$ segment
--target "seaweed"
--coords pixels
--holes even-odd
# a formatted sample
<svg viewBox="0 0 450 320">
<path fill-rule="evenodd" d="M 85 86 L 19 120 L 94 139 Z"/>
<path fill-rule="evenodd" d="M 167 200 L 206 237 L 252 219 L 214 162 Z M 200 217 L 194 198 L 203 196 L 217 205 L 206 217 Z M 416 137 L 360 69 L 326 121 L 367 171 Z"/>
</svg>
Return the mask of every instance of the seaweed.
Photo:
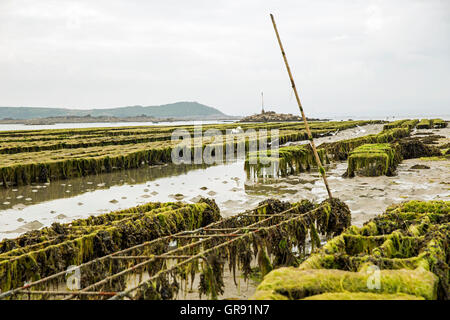
<svg viewBox="0 0 450 320">
<path fill-rule="evenodd" d="M 419 123 L 418 123 L 416 127 L 418 128 L 416 129 L 431 129 L 432 127 L 432 120 L 428 119 L 421 119 Z"/>
<path fill-rule="evenodd" d="M 176 129 L 181 129 L 192 134 L 196 129 L 192 126 L 178 126 L 168 127 L 156 126 L 151 128 L 145 127 L 99 128 L 55 130 L 38 130 L 7 132 L 0 132 L 2 143 L 0 147 L 0 182 L 4 187 L 65 179 L 121 170 L 138 168 L 148 165 L 171 163 L 171 154 L 178 144 L 178 141 L 172 141 L 172 132 Z M 281 144 L 292 141 L 308 140 L 304 126 L 299 123 L 274 123 L 272 124 L 218 124 L 202 126 L 202 130 L 215 129 L 227 138 L 232 137 L 232 142 L 227 141 L 216 146 L 220 151 L 230 147 L 236 150 L 237 146 L 243 144 L 247 151 L 250 144 L 255 142 L 257 137 L 250 137 L 244 134 L 230 135 L 228 131 L 240 126 L 244 129 L 281 129 L 278 139 Z M 311 130 L 314 137 L 329 135 L 334 130 L 341 130 L 371 123 L 383 123 L 380 121 L 347 121 L 343 122 L 311 122 Z M 203 151 L 208 145 L 195 139 L 193 146 L 198 142 Z M 191 159 L 195 149 L 190 145 Z M 267 143 L 271 143 L 272 138 L 269 133 Z"/>
<path fill-rule="evenodd" d="M 424 142 L 428 142 L 434 138 L 430 137 L 426 138 L 416 137 L 410 137 L 408 138 L 404 138 L 398 141 L 398 145 L 403 159 L 408 159 L 424 157 L 438 156 L 442 155 L 439 149 L 433 146 L 428 145 Z"/>
<path fill-rule="evenodd" d="M 296 268 L 287 268 L 275 270 L 268 274 L 258 288 L 253 298 L 258 299 L 413 299 L 449 299 L 449 259 L 450 201 L 410 201 L 388 207 L 383 214 L 372 219 L 359 228 L 354 226 L 348 228 L 328 242 Z M 378 286 L 368 285 L 373 279 L 374 272 L 378 272 Z"/>
<path fill-rule="evenodd" d="M 248 176 L 262 176 L 266 175 L 271 176 L 285 176 L 311 170 L 312 167 L 316 167 L 317 165 L 310 145 L 302 145 L 298 146 L 292 146 L 282 147 L 274 151 L 265 151 L 251 152 L 247 155 L 244 166 Z M 318 152 L 321 163 L 329 163 L 325 150 L 318 148 Z"/>
<path fill-rule="evenodd" d="M 402 138 L 409 136 L 410 132 L 409 127 L 399 127 L 401 128 L 396 128 L 384 130 L 378 134 L 373 134 L 361 137 L 350 139 L 337 141 L 332 143 L 324 143 L 320 145 L 320 149 L 324 148 L 326 152 L 333 160 L 346 160 L 350 152 L 356 148 L 362 145 L 367 144 L 381 144 L 390 143 Z"/>
<path fill-rule="evenodd" d="M 137 212 L 134 216 L 111 223 L 102 224 L 93 230 L 89 230 L 75 237 L 69 237 L 65 240 L 55 244 L 42 243 L 42 247 L 33 242 L 34 247 L 28 249 L 26 245 L 19 249 L 11 249 L 8 254 L 0 259 L 0 288 L 2 292 L 21 285 L 31 279 L 35 280 L 64 270 L 71 265 L 77 265 L 111 253 L 119 250 L 128 248 L 147 241 L 184 230 L 196 229 L 218 220 L 220 216 L 217 205 L 211 199 L 201 199 L 198 203 L 182 205 L 178 208 L 165 211 L 149 208 L 161 206 L 161 204 L 149 204 L 130 209 L 129 212 Z M 80 225 L 99 221 L 91 218 L 84 222 L 80 221 L 74 223 Z M 55 231 L 53 227 L 35 233 L 47 234 Z M 22 240 L 29 239 L 29 235 L 25 235 L 14 242 L 18 244 Z M 16 254 L 12 255 L 12 250 L 17 250 Z M 146 206 L 151 211 L 144 211 Z M 101 272 L 96 274 L 101 277 Z M 70 230 L 71 226 L 65 226 Z M 59 225 L 56 229 L 60 229 Z"/>
<path fill-rule="evenodd" d="M 221 259 L 220 255 L 216 254 L 209 254 L 203 260 L 202 273 L 200 274 L 199 293 L 201 299 L 202 294 L 209 295 L 213 299 L 215 299 L 224 292 L 223 272 L 224 264 L 224 259 Z"/>
<path fill-rule="evenodd" d="M 281 268 L 273 271 L 266 276 L 263 281 L 258 287 L 253 299 L 270 299 L 272 295 L 281 295 L 293 300 L 297 300 L 316 295 L 328 293 L 368 293 L 391 294 L 404 294 L 416 296 L 426 299 L 436 299 L 436 288 L 437 278 L 433 273 L 422 270 L 380 270 L 380 289 L 375 288 L 371 289 L 366 286 L 370 276 L 367 272 L 352 272 L 339 270 L 319 269 L 304 270 L 290 267 L 291 268 Z"/>
<path fill-rule="evenodd" d="M 418 119 L 408 120 L 410 119 L 403 119 L 405 120 L 400 120 L 394 121 L 384 125 L 383 128 L 383 130 L 389 130 L 389 129 L 405 127 L 409 129 L 411 129 L 415 127 L 419 121 Z"/>
<path fill-rule="evenodd" d="M 24 281 L 36 280 L 48 275 L 54 275 L 72 265 L 81 265 L 81 286 L 86 290 L 96 289 L 101 292 L 120 292 L 120 297 L 127 299 L 175 299 L 180 290 L 188 291 L 189 281 L 192 288 L 196 274 L 200 272 L 198 293 L 216 300 L 224 291 L 223 273 L 227 260 L 234 277 L 239 269 L 246 280 L 254 274 L 255 262 L 262 275 L 269 274 L 275 268 L 285 266 L 297 266 L 309 254 L 308 249 L 319 250 L 323 236 L 328 238 L 339 233 L 350 225 L 350 211 L 344 203 L 337 199 L 328 200 L 316 205 L 306 200 L 292 204 L 273 199 L 268 199 L 260 203 L 256 209 L 225 219 L 219 220 L 218 208 L 212 200 L 204 199 L 193 205 L 175 203 L 141 206 L 116 213 L 120 218 L 114 220 L 112 213 L 100 219 L 91 218 L 76 221 L 74 225 L 56 225 L 41 231 L 63 234 L 81 228 L 83 236 L 67 239 L 56 245 L 39 242 L 32 244 L 42 246 L 35 250 L 24 247 L 19 249 L 28 252 L 0 261 L 0 280 L 2 292 L 22 285 Z M 203 236 L 212 226 L 235 230 L 230 240 L 223 239 L 223 235 L 208 237 Z M 50 278 L 40 284 L 33 285 L 34 289 L 48 290 L 49 285 L 61 285 L 60 278 Z M 133 287 L 134 293 L 127 288 L 127 283 L 137 280 L 140 285 Z M 136 255 L 149 260 L 144 263 L 133 262 Z M 26 298 L 26 293 L 12 293 L 15 299 Z M 34 293 L 33 297 L 48 299 L 50 295 Z M 111 253 L 129 255 L 131 259 L 122 258 Z M 257 230 L 250 232 L 252 225 L 258 225 Z M 144 272 L 149 280 L 142 281 Z M 197 241 L 190 234 L 202 239 Z M 84 298 L 74 293 L 73 297 Z"/>
<path fill-rule="evenodd" d="M 385 144 L 367 144 L 360 146 L 350 152 L 348 159 L 348 168 L 346 174 L 349 177 L 354 177 L 356 174 L 366 176 L 375 176 L 386 175 L 390 176 L 394 175 L 397 165 L 401 162 L 402 158 L 400 151 L 397 145 Z"/>
<path fill-rule="evenodd" d="M 433 128 L 446 128 L 448 124 L 448 122 L 441 119 L 434 119 L 432 120 Z"/>
</svg>

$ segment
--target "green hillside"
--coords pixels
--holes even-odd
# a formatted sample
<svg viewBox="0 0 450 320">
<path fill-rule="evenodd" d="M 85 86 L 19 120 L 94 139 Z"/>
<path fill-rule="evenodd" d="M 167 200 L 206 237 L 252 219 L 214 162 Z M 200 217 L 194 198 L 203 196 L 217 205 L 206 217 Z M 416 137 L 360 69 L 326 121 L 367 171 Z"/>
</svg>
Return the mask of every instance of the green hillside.
<svg viewBox="0 0 450 320">
<path fill-rule="evenodd" d="M 104 109 L 94 109 L 84 110 L 57 108 L 25 107 L 0 107 L 0 119 L 10 118 L 13 119 L 29 119 L 53 117 L 76 116 L 84 116 L 89 115 L 93 116 L 132 117 L 143 115 L 159 118 L 166 118 L 170 117 L 177 118 L 197 116 L 225 116 L 222 112 L 215 108 L 211 107 L 195 102 L 177 102 L 175 103 L 157 106 L 132 106 Z"/>
</svg>

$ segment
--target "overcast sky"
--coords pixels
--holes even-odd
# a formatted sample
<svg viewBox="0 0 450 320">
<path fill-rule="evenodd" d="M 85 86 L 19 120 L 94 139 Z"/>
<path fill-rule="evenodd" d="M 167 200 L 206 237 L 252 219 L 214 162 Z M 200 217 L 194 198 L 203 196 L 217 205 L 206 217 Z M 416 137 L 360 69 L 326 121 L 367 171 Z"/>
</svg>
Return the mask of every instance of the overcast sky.
<svg viewBox="0 0 450 320">
<path fill-rule="evenodd" d="M 325 0 L 321 1 L 201 0 L 178 1 L 170 0 L 0 0 L 0 106 L 44 106 L 48 107 L 99 108 L 133 105 L 157 105 L 181 101 L 195 101 L 215 107 L 230 115 L 248 115 L 259 111 L 263 90 L 266 106 L 278 112 L 299 113 L 269 17 L 270 12 L 274 13 L 306 114 L 311 116 L 449 115 L 450 105 L 450 1 L 427 0 L 387 0 L 361 1 Z"/>
</svg>

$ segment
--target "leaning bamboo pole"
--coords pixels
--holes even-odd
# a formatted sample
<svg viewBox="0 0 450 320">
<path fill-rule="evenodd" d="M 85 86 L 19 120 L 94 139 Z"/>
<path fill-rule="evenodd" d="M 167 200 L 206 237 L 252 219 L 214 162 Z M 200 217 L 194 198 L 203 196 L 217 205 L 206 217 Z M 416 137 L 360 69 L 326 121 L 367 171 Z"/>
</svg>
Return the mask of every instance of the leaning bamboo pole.
<svg viewBox="0 0 450 320">
<path fill-rule="evenodd" d="M 302 116 L 305 127 L 315 158 L 318 168 L 323 180 L 330 199 L 332 198 L 332 196 L 327 180 L 325 171 L 322 165 L 314 142 L 313 137 L 311 132 L 305 115 L 303 109 L 297 90 L 295 84 L 287 59 L 280 37 L 277 29 L 273 14 L 270 15 L 272 22 L 281 51 L 286 67 L 296 99 Z"/>
</svg>

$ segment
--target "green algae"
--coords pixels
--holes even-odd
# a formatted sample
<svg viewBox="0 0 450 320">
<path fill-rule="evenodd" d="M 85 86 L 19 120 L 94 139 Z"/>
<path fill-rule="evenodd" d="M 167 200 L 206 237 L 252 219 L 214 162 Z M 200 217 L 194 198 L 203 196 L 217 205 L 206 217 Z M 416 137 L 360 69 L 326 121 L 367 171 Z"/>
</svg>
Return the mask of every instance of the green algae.
<svg viewBox="0 0 450 320">
<path fill-rule="evenodd" d="M 172 132 L 177 129 L 182 130 L 192 135 L 196 129 L 193 125 L 182 126 L 127 127 L 119 128 L 97 128 L 0 132 L 2 143 L 0 147 L 0 181 L 4 187 L 15 185 L 24 185 L 36 182 L 44 182 L 122 170 L 137 168 L 147 165 L 171 163 L 171 154 L 178 144 L 177 140 L 172 142 Z M 224 151 L 228 148 L 235 150 L 242 143 L 248 152 L 250 145 L 258 140 L 245 134 L 231 134 L 230 130 L 240 127 L 244 130 L 279 129 L 278 142 L 282 144 L 292 141 L 308 140 L 308 136 L 302 123 L 281 123 L 223 124 L 203 125 L 201 133 L 212 128 L 223 135 L 224 140 L 231 139 L 215 147 Z M 329 135 L 334 131 L 341 130 L 372 123 L 383 123 L 383 121 L 331 121 L 329 122 L 312 122 L 310 126 L 313 137 L 317 137 Z M 200 144 L 198 148 L 189 146 L 192 155 L 200 147 L 202 152 L 209 146 L 198 140 L 192 141 L 194 145 Z M 271 143 L 272 137 L 268 134 L 266 143 Z"/>
<path fill-rule="evenodd" d="M 373 134 L 361 137 L 337 141 L 332 143 L 324 143 L 319 147 L 325 149 L 327 154 L 334 160 L 347 160 L 349 153 L 356 148 L 362 145 L 367 144 L 379 144 L 390 143 L 399 139 L 409 136 L 411 130 L 407 127 L 399 127 L 401 128 L 396 128 L 384 130 L 378 134 Z"/>
<path fill-rule="evenodd" d="M 419 123 L 418 123 L 416 127 L 418 128 L 416 129 L 431 129 L 432 127 L 432 120 L 428 119 L 421 119 Z"/>
<path fill-rule="evenodd" d="M 424 161 L 444 161 L 448 160 L 448 156 L 447 155 L 445 156 L 440 156 L 424 157 L 420 157 L 419 160 Z"/>
<path fill-rule="evenodd" d="M 403 119 L 405 120 L 400 120 L 394 121 L 384 125 L 383 128 L 383 130 L 387 130 L 397 128 L 405 127 L 409 129 L 411 129 L 415 127 L 419 121 L 418 119 L 413 119 L 411 120 L 407 119 Z"/>
<path fill-rule="evenodd" d="M 409 136 L 413 123 L 402 121 L 406 126 L 395 126 L 390 129 L 383 130 L 381 133 L 345 140 L 338 141 L 333 143 L 324 143 L 317 150 L 322 163 L 329 163 L 330 159 L 339 160 L 345 160 L 353 153 L 353 157 L 349 162 L 350 170 L 346 174 L 353 174 L 357 171 L 361 171 L 362 175 L 374 176 L 387 174 L 388 175 L 394 174 L 397 164 L 402 160 L 401 155 L 401 151 L 397 144 L 387 144 L 402 138 Z M 312 166 L 317 166 L 310 145 L 294 146 L 282 147 L 275 151 L 267 151 L 251 152 L 247 155 L 244 166 L 248 177 L 266 176 L 286 176 L 290 174 L 296 174 L 310 170 Z M 322 175 L 326 171 L 323 167 L 317 168 Z"/>
<path fill-rule="evenodd" d="M 110 145 L 103 147 L 93 147 L 70 149 L 70 151 L 64 149 L 12 154 L 0 154 L 0 180 L 5 188 L 11 185 L 22 185 L 37 182 L 45 182 L 62 179 L 91 175 L 118 170 L 136 169 L 144 166 L 168 163 L 172 163 L 172 152 L 177 150 L 179 140 L 169 141 L 155 141 L 147 143 L 142 143 L 122 145 Z M 190 154 L 189 160 L 193 160 L 195 152 L 200 149 L 203 153 L 210 149 L 217 149 L 224 154 L 226 149 L 236 150 L 241 146 L 248 151 L 251 144 L 258 142 L 258 137 L 241 134 L 235 139 L 217 144 L 210 145 L 201 139 L 194 140 L 186 147 Z M 302 135 L 296 130 L 281 131 L 278 138 L 281 143 L 303 139 Z M 268 143 L 271 138 L 268 134 Z"/>
<path fill-rule="evenodd" d="M 424 138 L 415 136 L 416 137 L 409 137 L 401 139 L 397 142 L 398 147 L 403 158 L 404 159 L 408 159 L 424 157 L 437 156 L 441 156 L 441 151 L 437 148 L 428 143 L 433 136 L 428 136 L 425 140 Z"/>
<path fill-rule="evenodd" d="M 329 269 L 314 269 L 304 270 L 296 268 L 280 268 L 269 273 L 258 287 L 256 291 L 268 292 L 272 292 L 286 296 L 290 299 L 302 299 L 309 296 L 331 292 L 371 292 L 387 294 L 391 294 L 400 293 L 422 297 L 429 300 L 436 299 L 436 289 L 438 281 L 437 276 L 430 272 L 423 270 L 380 270 L 380 288 L 369 289 L 367 284 L 369 280 L 370 274 L 363 272 L 353 272 Z M 259 299 L 264 298 L 260 295 L 257 295 Z"/>
<path fill-rule="evenodd" d="M 341 232 L 350 225 L 350 212 L 347 206 L 337 199 L 327 200 L 317 206 L 306 200 L 293 204 L 271 199 L 266 200 L 259 204 L 253 215 L 246 214 L 218 221 L 218 208 L 212 200 L 204 199 L 197 204 L 167 203 L 149 204 L 108 214 L 102 219 L 89 218 L 77 220 L 76 225 L 59 225 L 37 231 L 36 236 L 60 231 L 62 235 L 80 231 L 79 236 L 65 240 L 53 246 L 41 241 L 29 246 L 18 242 L 23 247 L 10 249 L 6 254 L 18 249 L 28 251 L 14 257 L 4 256 L 5 260 L 0 261 L 0 282 L 2 291 L 20 286 L 26 281 L 39 279 L 66 269 L 68 264 L 75 265 L 85 262 L 93 262 L 82 266 L 81 283 L 84 288 L 110 275 L 124 270 L 134 265 L 126 260 L 117 259 L 92 260 L 126 248 L 131 248 L 128 254 L 132 256 L 139 255 L 151 257 L 166 253 L 175 246 L 181 249 L 179 254 L 192 256 L 199 254 L 199 258 L 165 273 L 159 273 L 164 269 L 170 268 L 173 264 L 164 259 L 159 259 L 132 270 L 133 276 L 140 279 L 134 294 L 124 293 L 124 297 L 131 299 L 174 299 L 182 288 L 186 291 L 191 290 L 197 273 L 200 272 L 199 293 L 214 299 L 221 295 L 224 287 L 223 274 L 226 261 L 234 277 L 237 269 L 241 270 L 244 279 L 251 277 L 255 269 L 251 264 L 257 262 L 261 274 L 268 274 L 273 268 L 290 265 L 298 265 L 304 258 L 299 260 L 297 256 L 304 256 L 309 244 L 317 236 L 328 238 Z M 133 246 L 183 230 L 195 229 L 215 221 L 223 228 L 243 228 L 243 232 L 236 241 L 230 243 L 226 246 L 216 247 L 221 241 L 215 237 L 209 238 L 199 246 L 191 247 L 192 238 L 181 238 L 173 241 L 169 238 L 154 242 L 147 246 Z M 244 227 L 264 219 L 269 215 L 281 213 L 288 210 L 297 217 L 291 221 L 280 215 L 274 216 L 272 224 L 266 221 L 256 233 L 245 232 Z M 102 284 L 95 289 L 102 291 L 125 291 L 128 277 L 120 275 L 117 279 Z M 60 278 L 34 286 L 34 290 L 47 290 L 53 285 L 62 285 Z M 142 281 L 144 271 L 149 276 L 158 276 L 148 281 Z M 33 298 L 50 299 L 49 295 L 40 295 L 33 294 Z M 15 293 L 14 298 L 27 298 L 27 294 Z M 34 245 L 38 245 L 39 249 L 30 249 Z M 293 253 L 294 247 L 298 250 L 294 257 Z M 26 236 L 23 240 L 35 240 Z M 114 219 L 116 213 L 120 218 Z M 276 222 L 276 228 L 271 227 Z M 309 239 L 311 233 L 314 237 Z M 320 241 L 315 245 L 320 246 Z"/>
<path fill-rule="evenodd" d="M 394 175 L 397 165 L 401 162 L 402 158 L 397 148 L 389 144 L 366 144 L 356 148 L 350 152 L 348 159 L 348 167 L 346 175 L 353 178 L 356 174 L 364 176 Z"/>
<path fill-rule="evenodd" d="M 389 206 L 386 210 L 386 214 L 411 213 L 427 213 L 427 216 L 431 216 L 434 214 L 442 214 L 446 215 L 450 214 L 450 203 L 447 201 L 438 200 L 430 201 L 423 201 L 414 200 L 408 201 L 400 204 L 396 204 Z M 415 215 L 417 217 L 423 218 L 423 215 L 419 216 Z"/>
<path fill-rule="evenodd" d="M 407 127 L 409 129 L 413 129 L 419 122 L 419 120 L 418 119 L 414 119 L 412 120 L 408 120 L 403 123 L 402 124 L 401 126 L 403 127 Z"/>
<path fill-rule="evenodd" d="M 244 166 L 248 176 L 260 176 L 267 172 L 267 175 L 272 176 L 285 176 L 311 170 L 312 167 L 317 167 L 316 161 L 312 149 L 310 145 L 300 145 L 298 146 L 292 146 L 282 147 L 274 151 L 269 150 L 265 151 L 249 152 L 246 158 Z M 330 163 L 324 150 L 319 148 L 318 152 L 321 163 Z M 320 169 L 324 170 L 322 166 Z"/>
<path fill-rule="evenodd" d="M 384 213 L 372 219 L 360 228 L 353 226 L 348 228 L 339 235 L 330 240 L 301 264 L 298 268 L 279 269 L 273 271 L 266 276 L 254 295 L 254 299 L 300 299 L 317 296 L 316 299 L 390 299 L 383 294 L 393 295 L 402 294 L 411 295 L 421 299 L 449 299 L 449 269 L 450 201 L 410 201 L 388 207 Z M 378 272 L 379 285 L 375 289 L 367 284 L 368 277 L 374 270 Z M 378 294 L 375 296 L 367 295 L 367 293 Z"/>
<path fill-rule="evenodd" d="M 446 128 L 448 124 L 448 122 L 441 119 L 433 119 L 432 122 L 434 128 Z"/>
<path fill-rule="evenodd" d="M 191 287 L 195 277 L 196 271 L 200 271 L 199 294 L 215 299 L 222 294 L 224 286 L 223 279 L 224 266 L 226 261 L 233 276 L 235 284 L 238 285 L 236 279 L 236 270 L 240 269 L 244 280 L 253 277 L 255 270 L 252 266 L 253 261 L 257 263 L 260 274 L 267 274 L 274 268 L 287 265 L 298 265 L 298 260 L 292 254 L 294 247 L 298 248 L 299 254 L 303 254 L 307 245 L 307 237 L 310 229 L 314 228 L 316 233 L 326 237 L 346 228 L 350 223 L 350 213 L 348 207 L 337 199 L 325 202 L 316 206 L 306 200 L 293 204 L 272 199 L 268 199 L 258 204 L 258 209 L 254 210 L 255 216 L 242 216 L 236 219 L 231 218 L 221 221 L 221 227 L 243 227 L 266 218 L 266 215 L 276 214 L 289 210 L 289 214 L 303 214 L 294 221 L 289 223 L 283 223 L 284 217 L 274 218 L 278 228 L 270 228 L 272 224 L 262 225 L 257 233 L 243 232 L 239 238 L 223 247 L 218 248 L 214 246 L 223 243 L 213 237 L 203 244 L 203 248 L 195 251 L 189 251 L 190 256 L 195 253 L 200 254 L 203 250 L 212 249 L 205 254 L 199 262 L 194 262 L 194 266 L 185 268 L 178 274 L 181 278 L 179 282 L 184 284 L 187 289 L 187 277 L 190 273 Z M 150 284 L 137 288 L 138 292 L 142 290 L 152 290 Z M 265 215 L 259 219 L 258 214 Z"/>
<path fill-rule="evenodd" d="M 39 279 L 64 270 L 71 265 L 77 265 L 119 250 L 125 249 L 152 239 L 186 230 L 196 229 L 218 220 L 220 216 L 218 208 L 212 200 L 203 199 L 195 204 L 189 204 L 173 209 L 162 212 L 156 208 L 156 214 L 151 208 L 160 206 L 160 204 L 149 204 L 131 209 L 127 212 L 137 212 L 135 216 L 128 218 L 111 222 L 109 221 L 93 231 L 89 230 L 74 239 L 71 237 L 67 240 L 63 239 L 58 243 L 29 249 L 25 246 L 15 255 L 0 260 L 0 288 L 2 292 L 22 285 L 26 281 Z M 89 221 L 83 222 L 79 220 L 77 224 L 86 225 Z M 91 219 L 90 222 L 94 221 L 98 224 L 99 220 Z M 146 207 L 151 211 L 145 211 Z M 67 226 L 69 232 L 71 227 Z"/>
<path fill-rule="evenodd" d="M 325 293 L 307 297 L 302 300 L 425 300 L 424 298 L 413 295 L 399 293 L 393 294 L 368 293 L 359 292 L 348 292 L 344 293 Z"/>
</svg>

